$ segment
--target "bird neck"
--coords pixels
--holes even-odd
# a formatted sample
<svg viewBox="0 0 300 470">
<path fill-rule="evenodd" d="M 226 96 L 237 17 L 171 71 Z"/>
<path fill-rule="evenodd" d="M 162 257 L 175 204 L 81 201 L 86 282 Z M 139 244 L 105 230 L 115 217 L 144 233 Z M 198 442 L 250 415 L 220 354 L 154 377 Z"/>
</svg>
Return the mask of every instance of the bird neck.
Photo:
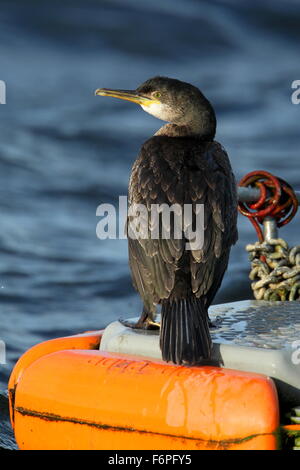
<svg viewBox="0 0 300 470">
<path fill-rule="evenodd" d="M 170 123 L 161 127 L 154 135 L 157 136 L 180 137 L 197 137 L 202 140 L 209 141 L 213 141 L 215 134 L 215 130 L 199 128 L 188 125 L 178 125 Z"/>
<path fill-rule="evenodd" d="M 166 136 L 171 137 L 196 137 L 206 141 L 213 141 L 215 136 L 216 130 L 216 120 L 215 115 L 213 111 L 209 110 L 210 112 L 203 112 L 197 116 L 193 115 L 193 118 L 189 120 L 187 118 L 181 122 L 177 122 L 169 123 L 161 127 L 155 134 L 156 135 Z"/>
</svg>

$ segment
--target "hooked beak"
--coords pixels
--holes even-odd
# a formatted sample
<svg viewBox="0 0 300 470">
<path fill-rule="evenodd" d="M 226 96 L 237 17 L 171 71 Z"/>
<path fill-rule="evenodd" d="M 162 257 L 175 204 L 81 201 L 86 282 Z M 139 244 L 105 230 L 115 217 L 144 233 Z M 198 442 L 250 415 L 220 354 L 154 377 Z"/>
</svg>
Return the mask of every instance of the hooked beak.
<svg viewBox="0 0 300 470">
<path fill-rule="evenodd" d="M 134 90 L 117 90 L 104 88 L 100 88 L 95 91 L 95 95 L 113 97 L 133 102 L 143 106 L 150 106 L 150 105 L 155 103 L 159 103 L 159 100 L 153 98 L 149 98 L 141 95 L 137 92 Z"/>
</svg>

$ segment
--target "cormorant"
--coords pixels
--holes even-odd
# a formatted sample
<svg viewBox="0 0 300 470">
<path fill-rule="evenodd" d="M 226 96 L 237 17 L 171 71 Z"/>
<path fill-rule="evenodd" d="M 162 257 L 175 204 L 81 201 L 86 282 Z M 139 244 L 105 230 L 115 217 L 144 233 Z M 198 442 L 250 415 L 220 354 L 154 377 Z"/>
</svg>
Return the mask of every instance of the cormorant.
<svg viewBox="0 0 300 470">
<path fill-rule="evenodd" d="M 191 203 L 194 225 L 199 204 L 204 204 L 204 242 L 202 247 L 187 249 L 186 231 L 182 230 L 182 239 L 174 236 L 174 218 L 172 220 L 168 239 L 160 236 L 156 239 L 141 237 L 128 237 L 129 249 L 129 260 L 133 282 L 143 301 L 145 307 L 135 328 L 151 328 L 154 324 L 157 303 L 161 305 L 160 345 L 163 359 L 178 364 L 195 364 L 210 358 L 212 344 L 209 329 L 208 309 L 220 285 L 227 266 L 231 246 L 237 241 L 237 204 L 236 185 L 227 153 L 221 145 L 214 140 L 216 129 L 216 119 L 213 107 L 199 89 L 192 85 L 172 78 L 158 76 L 148 80 L 133 91 L 101 88 L 95 91 L 97 95 L 115 97 L 137 103 L 147 112 L 168 123 L 162 127 L 148 140 L 144 143 L 133 166 L 129 184 L 129 204 L 143 204 L 149 212 L 152 204 L 177 204 L 181 207 Z M 149 230 L 154 229 L 149 220 Z M 159 227 L 163 228 L 160 218 Z"/>
</svg>

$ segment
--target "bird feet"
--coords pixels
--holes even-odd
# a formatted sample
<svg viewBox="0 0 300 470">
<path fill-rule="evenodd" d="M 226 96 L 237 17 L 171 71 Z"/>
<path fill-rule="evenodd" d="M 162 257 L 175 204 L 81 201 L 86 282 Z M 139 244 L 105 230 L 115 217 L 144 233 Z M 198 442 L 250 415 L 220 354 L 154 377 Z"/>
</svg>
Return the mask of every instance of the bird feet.
<svg viewBox="0 0 300 470">
<path fill-rule="evenodd" d="M 119 320 L 119 321 L 122 325 L 133 329 L 154 330 L 160 329 L 160 323 L 153 320 L 147 316 L 146 318 L 142 315 L 140 319 L 136 322 L 131 322 L 126 320 L 120 319 Z"/>
</svg>

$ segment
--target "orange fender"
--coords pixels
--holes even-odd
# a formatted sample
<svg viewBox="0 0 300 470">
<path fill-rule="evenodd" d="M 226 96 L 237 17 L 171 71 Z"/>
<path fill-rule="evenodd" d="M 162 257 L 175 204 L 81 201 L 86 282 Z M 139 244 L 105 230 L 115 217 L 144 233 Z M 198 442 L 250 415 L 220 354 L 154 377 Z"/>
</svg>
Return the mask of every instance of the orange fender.
<svg viewBox="0 0 300 470">
<path fill-rule="evenodd" d="M 99 349 L 101 338 L 104 330 L 100 330 L 98 331 L 93 331 L 71 336 L 58 338 L 46 341 L 38 344 L 29 349 L 26 353 L 23 354 L 16 364 L 10 376 L 8 387 L 9 396 L 10 416 L 12 426 L 14 427 L 14 414 L 12 408 L 14 401 L 15 390 L 19 379 L 22 374 L 31 363 L 43 356 L 53 352 L 69 349 Z"/>
<path fill-rule="evenodd" d="M 13 371 L 10 384 L 14 392 L 10 397 L 16 439 L 20 449 L 107 449 L 111 450 L 134 449 L 170 450 L 177 449 L 276 449 L 279 424 L 279 413 L 277 393 L 272 380 L 261 375 L 208 366 L 196 367 L 177 366 L 143 358 L 103 352 L 94 349 L 99 342 L 101 334 L 97 332 L 47 342 L 33 348 L 22 357 Z"/>
</svg>

